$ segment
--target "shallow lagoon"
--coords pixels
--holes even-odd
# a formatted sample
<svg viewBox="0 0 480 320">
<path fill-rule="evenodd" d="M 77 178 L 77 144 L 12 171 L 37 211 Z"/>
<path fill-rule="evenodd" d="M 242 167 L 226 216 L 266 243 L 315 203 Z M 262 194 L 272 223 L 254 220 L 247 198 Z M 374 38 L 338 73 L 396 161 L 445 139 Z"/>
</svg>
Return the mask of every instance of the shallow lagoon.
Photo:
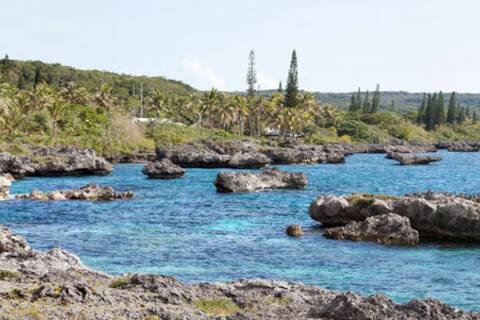
<svg viewBox="0 0 480 320">
<path fill-rule="evenodd" d="M 432 297 L 465 309 L 480 310 L 480 245 L 455 245 L 447 243 L 425 243 L 415 248 L 387 247 L 370 243 L 328 240 L 322 237 L 321 231 L 307 213 L 310 202 L 321 194 L 346 194 L 357 192 L 396 194 L 417 191 L 433 190 L 472 193 L 480 193 L 480 153 L 440 153 L 445 160 L 426 166 L 401 167 L 381 154 L 359 154 L 348 157 L 345 165 L 300 165 L 284 166 L 285 170 L 305 172 L 310 180 L 306 191 L 272 191 L 244 194 L 216 194 L 213 183 L 218 169 L 189 169 L 185 177 L 178 180 L 148 180 L 140 173 L 142 165 L 116 165 L 113 175 L 102 177 L 30 178 L 15 182 L 11 193 L 30 192 L 33 187 L 42 190 L 74 188 L 93 182 L 111 186 L 120 191 L 131 190 L 137 195 L 134 200 L 97 203 L 77 201 L 54 202 L 10 201 L 0 203 L 0 221 L 28 239 L 34 248 L 43 249 L 60 246 L 77 254 L 91 267 L 115 274 L 126 272 L 144 272 L 173 275 L 185 281 L 221 281 L 242 278 L 262 278 L 298 281 L 337 290 L 349 290 L 364 293 L 385 293 L 398 302 L 405 302 L 413 298 Z M 295 239 L 285 236 L 284 231 L 289 223 L 300 223 L 307 233 L 303 238 Z"/>
</svg>

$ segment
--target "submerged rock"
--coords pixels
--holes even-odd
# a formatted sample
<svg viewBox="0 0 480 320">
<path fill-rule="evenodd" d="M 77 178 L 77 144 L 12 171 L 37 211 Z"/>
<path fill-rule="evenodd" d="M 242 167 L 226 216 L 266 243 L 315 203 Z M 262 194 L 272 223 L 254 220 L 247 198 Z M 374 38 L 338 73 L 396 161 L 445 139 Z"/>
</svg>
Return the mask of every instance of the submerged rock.
<svg viewBox="0 0 480 320">
<path fill-rule="evenodd" d="M 50 200 L 82 200 L 105 201 L 120 199 L 129 199 L 133 197 L 133 192 L 130 191 L 117 193 L 110 187 L 103 187 L 96 184 L 89 184 L 78 189 L 61 190 L 50 192 L 44 192 L 37 190 L 33 190 L 30 194 L 18 195 L 15 197 L 18 199 L 24 199 L 45 201 Z"/>
<path fill-rule="evenodd" d="M 473 196 L 471 200 L 459 195 L 450 195 L 443 193 L 428 192 L 430 193 L 419 193 L 406 195 L 402 197 L 375 195 L 352 195 L 347 197 L 321 196 L 311 203 L 309 211 L 310 217 L 328 227 L 343 226 L 352 221 L 363 221 L 370 217 L 390 213 L 394 213 L 409 219 L 412 227 L 420 232 L 420 236 L 441 239 L 476 241 L 480 241 L 480 203 Z"/>
<path fill-rule="evenodd" d="M 402 165 L 426 165 L 432 162 L 437 162 L 442 160 L 443 158 L 439 156 L 423 155 L 416 155 L 418 154 L 408 155 L 396 153 L 389 153 L 386 157 L 397 161 Z"/>
<path fill-rule="evenodd" d="M 173 179 L 182 177 L 185 173 L 185 170 L 179 166 L 174 164 L 169 159 L 165 158 L 159 161 L 145 165 L 143 169 L 142 168 L 142 173 L 153 179 Z"/>
<path fill-rule="evenodd" d="M 324 233 L 325 237 L 340 240 L 366 240 L 388 245 L 403 245 L 410 246 L 418 244 L 419 240 L 419 232 L 411 227 L 409 219 L 393 213 L 384 214 L 385 215 L 372 216 L 361 222 L 353 221 L 342 227 L 327 228 Z"/>
<path fill-rule="evenodd" d="M 232 192 L 246 192 L 257 191 L 267 189 L 304 189 L 307 183 L 307 177 L 301 172 L 291 173 L 273 168 L 264 170 L 257 173 L 251 172 L 227 172 L 223 171 L 218 174 L 214 183 L 217 189 L 217 192 L 227 193 Z"/>
<path fill-rule="evenodd" d="M 480 314 L 459 310 L 437 300 L 413 300 L 406 304 L 397 304 L 383 295 L 364 296 L 348 292 L 338 292 L 304 284 L 271 280 L 240 280 L 223 283 L 202 283 L 186 284 L 170 276 L 143 274 L 125 274 L 113 277 L 86 267 L 77 256 L 58 248 L 43 252 L 30 249 L 27 242 L 0 225 L 0 268 L 2 276 L 0 290 L 0 314 L 13 319 L 22 319 L 32 314 L 39 319 L 62 319 L 79 317 L 83 319 L 113 320 L 124 319 L 214 319 L 249 320 L 260 319 L 277 320 L 306 319 L 359 320 L 382 319 L 429 319 L 480 320 Z"/>
<path fill-rule="evenodd" d="M 303 235 L 303 231 L 300 225 L 298 224 L 292 224 L 288 226 L 286 230 L 287 235 L 295 237 L 299 237 Z"/>
</svg>

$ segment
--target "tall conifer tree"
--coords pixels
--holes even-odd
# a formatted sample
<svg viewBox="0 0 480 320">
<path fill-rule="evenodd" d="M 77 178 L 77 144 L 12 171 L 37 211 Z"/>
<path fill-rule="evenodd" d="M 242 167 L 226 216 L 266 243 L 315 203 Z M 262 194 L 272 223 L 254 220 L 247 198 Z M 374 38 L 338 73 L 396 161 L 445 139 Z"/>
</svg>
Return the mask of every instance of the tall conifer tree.
<svg viewBox="0 0 480 320">
<path fill-rule="evenodd" d="M 286 91 L 285 98 L 285 107 L 294 107 L 297 105 L 298 101 L 299 88 L 298 87 L 298 65 L 296 52 L 297 51 L 293 50 L 291 60 L 290 67 L 288 75 Z"/>
<path fill-rule="evenodd" d="M 380 96 L 380 86 L 381 85 L 377 84 L 376 89 L 373 96 L 372 100 L 372 104 L 371 111 L 373 113 L 378 112 L 380 108 L 381 97 Z"/>
<path fill-rule="evenodd" d="M 455 92 L 451 92 L 453 93 L 451 94 L 448 107 L 447 116 L 446 122 L 451 125 L 455 124 L 456 120 L 456 115 L 457 111 L 456 110 L 456 94 Z"/>
<path fill-rule="evenodd" d="M 369 96 L 369 92 L 367 89 L 363 103 L 362 112 L 365 113 L 369 113 L 371 110 L 371 104 Z"/>
<path fill-rule="evenodd" d="M 435 101 L 436 99 L 429 94 L 427 100 L 427 107 L 426 107 L 424 120 L 425 126 L 426 131 L 430 131 L 434 129 L 434 118 L 433 120 L 434 112 L 434 107 Z"/>
<path fill-rule="evenodd" d="M 253 50 L 251 50 L 249 54 L 249 59 L 247 75 L 246 81 L 247 83 L 247 95 L 252 98 L 255 94 L 255 90 L 257 82 L 256 72 L 255 65 L 255 54 Z"/>
<path fill-rule="evenodd" d="M 424 124 L 425 122 L 425 115 L 427 104 L 427 95 L 425 94 L 424 93 L 421 105 L 419 108 L 417 115 L 417 119 L 416 120 L 417 124 Z"/>
</svg>

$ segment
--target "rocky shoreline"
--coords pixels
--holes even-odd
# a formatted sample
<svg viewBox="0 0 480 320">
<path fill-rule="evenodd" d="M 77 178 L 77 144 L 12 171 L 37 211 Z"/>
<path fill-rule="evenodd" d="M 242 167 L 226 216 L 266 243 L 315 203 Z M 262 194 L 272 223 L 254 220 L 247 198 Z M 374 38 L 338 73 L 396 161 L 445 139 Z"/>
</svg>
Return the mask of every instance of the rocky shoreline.
<svg viewBox="0 0 480 320">
<path fill-rule="evenodd" d="M 463 311 L 433 299 L 413 300 L 405 304 L 397 304 L 384 295 L 364 296 L 349 292 L 337 292 L 305 284 L 268 280 L 238 280 L 234 282 L 185 284 L 172 277 L 146 274 L 126 274 L 115 277 L 91 269 L 84 265 L 77 256 L 58 248 L 44 252 L 34 251 L 23 238 L 14 234 L 8 229 L 0 225 L 0 319 L 96 319 L 108 320 L 127 319 L 146 320 L 169 319 L 219 319 L 242 320 L 267 319 L 320 319 L 343 320 L 392 319 L 443 319 L 480 320 L 480 313 Z"/>
</svg>

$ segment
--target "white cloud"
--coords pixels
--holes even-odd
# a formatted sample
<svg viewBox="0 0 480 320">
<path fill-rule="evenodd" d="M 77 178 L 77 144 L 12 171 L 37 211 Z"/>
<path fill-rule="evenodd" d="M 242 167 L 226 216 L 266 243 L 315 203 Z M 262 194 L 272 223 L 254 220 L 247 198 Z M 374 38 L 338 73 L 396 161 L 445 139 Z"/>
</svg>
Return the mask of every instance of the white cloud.
<svg viewBox="0 0 480 320">
<path fill-rule="evenodd" d="M 270 89 L 276 89 L 278 86 L 278 81 L 274 79 L 265 73 L 263 72 L 258 72 L 257 75 L 257 80 L 261 90 Z"/>
<path fill-rule="evenodd" d="M 200 89 L 209 89 L 213 87 L 220 90 L 226 90 L 226 81 L 220 76 L 219 76 L 211 66 L 203 64 L 196 60 L 191 60 L 184 59 L 182 62 L 183 68 L 188 77 L 186 81 L 192 84 L 196 87 Z"/>
</svg>

